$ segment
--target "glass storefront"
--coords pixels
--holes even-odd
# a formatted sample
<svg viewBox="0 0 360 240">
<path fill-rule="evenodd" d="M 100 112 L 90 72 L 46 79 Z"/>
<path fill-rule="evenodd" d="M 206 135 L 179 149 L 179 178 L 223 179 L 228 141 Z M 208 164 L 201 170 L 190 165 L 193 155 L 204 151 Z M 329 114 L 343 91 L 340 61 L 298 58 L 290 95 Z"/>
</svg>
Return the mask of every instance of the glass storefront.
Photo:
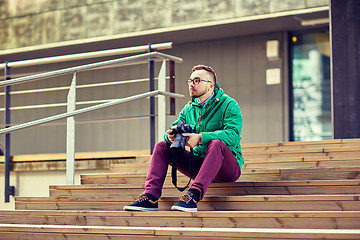
<svg viewBox="0 0 360 240">
<path fill-rule="evenodd" d="M 292 129 L 290 129 L 290 140 L 297 141 L 308 141 L 332 139 L 331 110 L 331 98 L 330 75 L 330 54 L 329 33 L 327 30 L 308 33 L 295 33 L 290 36 L 291 45 L 291 56 L 292 96 L 291 112 L 292 114 Z"/>
</svg>

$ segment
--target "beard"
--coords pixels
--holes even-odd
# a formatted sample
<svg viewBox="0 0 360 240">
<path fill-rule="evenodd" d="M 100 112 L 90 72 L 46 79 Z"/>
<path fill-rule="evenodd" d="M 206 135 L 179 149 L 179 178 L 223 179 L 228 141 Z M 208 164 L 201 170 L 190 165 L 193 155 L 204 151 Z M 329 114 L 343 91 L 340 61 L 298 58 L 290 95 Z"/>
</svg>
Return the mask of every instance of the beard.
<svg viewBox="0 0 360 240">
<path fill-rule="evenodd" d="M 190 89 L 189 91 L 191 99 L 192 98 L 198 98 L 202 96 L 207 93 L 207 90 L 200 91 L 192 90 Z"/>
</svg>

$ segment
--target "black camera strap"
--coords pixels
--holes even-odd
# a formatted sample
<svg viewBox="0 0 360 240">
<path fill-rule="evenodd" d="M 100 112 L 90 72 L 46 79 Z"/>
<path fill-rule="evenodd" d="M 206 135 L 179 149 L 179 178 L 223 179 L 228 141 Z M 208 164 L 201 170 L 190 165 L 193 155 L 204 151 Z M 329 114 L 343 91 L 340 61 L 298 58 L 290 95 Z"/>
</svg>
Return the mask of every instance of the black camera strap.
<svg viewBox="0 0 360 240">
<path fill-rule="evenodd" d="M 191 148 L 190 150 L 191 158 L 189 162 L 189 171 L 190 177 L 189 181 L 185 187 L 178 187 L 177 184 L 177 161 L 178 155 L 173 152 L 172 155 L 172 182 L 175 187 L 180 191 L 183 192 L 189 185 L 191 181 L 192 177 L 192 171 L 193 171 L 192 167 L 193 159 L 194 159 L 193 154 L 193 149 Z"/>
</svg>

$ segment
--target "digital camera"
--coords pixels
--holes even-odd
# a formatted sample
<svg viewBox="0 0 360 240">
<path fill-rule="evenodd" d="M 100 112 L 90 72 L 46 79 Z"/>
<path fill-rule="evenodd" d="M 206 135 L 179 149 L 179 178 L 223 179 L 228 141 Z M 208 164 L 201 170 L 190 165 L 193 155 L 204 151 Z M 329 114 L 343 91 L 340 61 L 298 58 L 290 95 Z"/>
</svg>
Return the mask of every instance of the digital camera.
<svg viewBox="0 0 360 240">
<path fill-rule="evenodd" d="M 190 125 L 185 123 L 186 122 L 180 122 L 176 124 L 178 125 L 173 125 L 170 129 L 172 130 L 172 134 L 175 134 L 175 138 L 173 143 L 172 143 L 170 147 L 171 151 L 175 153 L 176 155 L 180 155 L 185 151 L 185 147 L 188 137 L 182 136 L 183 133 L 192 133 L 192 129 Z"/>
</svg>

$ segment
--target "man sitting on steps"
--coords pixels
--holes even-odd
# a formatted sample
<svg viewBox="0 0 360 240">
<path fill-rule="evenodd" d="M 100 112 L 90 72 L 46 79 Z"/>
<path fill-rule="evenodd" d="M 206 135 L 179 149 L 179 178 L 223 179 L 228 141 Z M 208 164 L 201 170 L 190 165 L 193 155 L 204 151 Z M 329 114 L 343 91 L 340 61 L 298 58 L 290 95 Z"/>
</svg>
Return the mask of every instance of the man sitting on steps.
<svg viewBox="0 0 360 240">
<path fill-rule="evenodd" d="M 225 94 L 216 81 L 216 74 L 211 67 L 203 65 L 197 65 L 192 68 L 192 73 L 190 77 L 187 81 L 189 88 L 189 92 L 192 99 L 181 111 L 178 118 L 172 125 L 182 122 L 189 124 L 193 130 L 193 133 L 183 133 L 183 136 L 188 137 L 186 144 L 188 147 L 193 148 L 193 158 L 191 152 L 186 150 L 183 155 L 179 156 L 177 163 L 178 170 L 189 177 L 189 161 L 193 160 L 192 164 L 194 181 L 185 195 L 181 196 L 179 200 L 171 209 L 188 212 L 197 212 L 197 203 L 203 198 L 208 187 L 213 182 L 234 182 L 241 176 L 241 168 L 244 162 L 240 144 L 242 124 L 242 116 L 238 103 L 232 98 Z M 168 167 L 171 162 L 171 155 L 170 144 L 174 142 L 175 135 L 170 128 L 164 135 L 165 141 L 160 141 L 155 145 L 143 193 L 139 197 L 135 202 L 122 208 L 127 211 L 158 211 L 158 199 L 160 198 Z"/>
</svg>

